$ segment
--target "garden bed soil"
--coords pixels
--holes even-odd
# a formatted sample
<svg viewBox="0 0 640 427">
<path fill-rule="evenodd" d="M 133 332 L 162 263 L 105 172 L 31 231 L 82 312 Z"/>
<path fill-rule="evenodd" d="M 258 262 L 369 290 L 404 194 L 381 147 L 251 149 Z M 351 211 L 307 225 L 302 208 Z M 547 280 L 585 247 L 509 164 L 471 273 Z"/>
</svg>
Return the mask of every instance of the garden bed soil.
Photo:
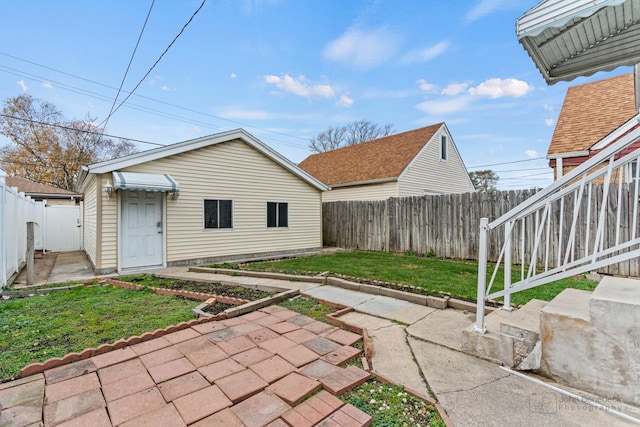
<svg viewBox="0 0 640 427">
<path fill-rule="evenodd" d="M 273 294 L 271 293 L 244 287 L 227 285 L 217 282 L 205 282 L 160 278 L 150 275 L 141 275 L 139 276 L 131 276 L 119 278 L 119 280 L 139 284 L 146 286 L 163 288 L 177 290 L 183 290 L 208 294 L 238 298 L 252 301 L 264 298 Z M 222 305 L 217 302 L 216 305 Z"/>
</svg>

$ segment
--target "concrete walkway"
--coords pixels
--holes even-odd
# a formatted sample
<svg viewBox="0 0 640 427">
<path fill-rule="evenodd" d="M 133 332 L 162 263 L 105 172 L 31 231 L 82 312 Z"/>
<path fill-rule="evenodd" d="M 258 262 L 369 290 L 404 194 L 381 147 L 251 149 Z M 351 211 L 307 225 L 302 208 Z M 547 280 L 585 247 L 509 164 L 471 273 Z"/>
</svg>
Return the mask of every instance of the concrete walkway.
<svg viewBox="0 0 640 427">
<path fill-rule="evenodd" d="M 171 277 L 198 280 L 208 280 L 253 287 L 298 289 L 304 294 L 322 300 L 353 307 L 355 311 L 339 317 L 345 323 L 366 329 L 373 341 L 373 353 L 372 368 L 381 374 L 420 393 L 433 395 L 443 406 L 456 426 L 582 426 L 598 425 L 615 426 L 638 425 L 632 421 L 585 403 L 582 399 L 591 400 L 640 420 L 640 409 L 616 401 L 606 400 L 533 375 L 523 378 L 496 365 L 461 352 L 461 331 L 474 322 L 474 314 L 452 309 L 439 310 L 380 295 L 372 295 L 330 286 L 306 282 L 189 272 L 186 268 L 169 268 L 156 273 Z M 533 380 L 577 394 L 581 399 L 576 400 Z"/>
</svg>

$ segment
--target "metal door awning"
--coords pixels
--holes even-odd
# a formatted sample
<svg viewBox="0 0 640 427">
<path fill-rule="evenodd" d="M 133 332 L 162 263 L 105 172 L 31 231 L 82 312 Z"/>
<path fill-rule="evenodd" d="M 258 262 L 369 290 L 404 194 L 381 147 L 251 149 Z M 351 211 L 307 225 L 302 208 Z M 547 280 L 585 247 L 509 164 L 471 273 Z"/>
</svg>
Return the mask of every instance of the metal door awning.
<svg viewBox="0 0 640 427">
<path fill-rule="evenodd" d="M 640 0 L 544 0 L 519 18 L 516 24 L 516 32 L 520 42 L 531 57 L 548 84 L 571 80 L 579 76 L 588 76 L 600 71 L 609 71 L 621 66 L 629 66 L 640 63 Z"/>
<path fill-rule="evenodd" d="M 158 192 L 168 192 L 179 193 L 179 185 L 177 181 L 172 178 L 169 174 L 156 174 L 132 172 L 125 172 L 115 171 L 112 173 L 114 190 L 126 190 Z"/>
</svg>

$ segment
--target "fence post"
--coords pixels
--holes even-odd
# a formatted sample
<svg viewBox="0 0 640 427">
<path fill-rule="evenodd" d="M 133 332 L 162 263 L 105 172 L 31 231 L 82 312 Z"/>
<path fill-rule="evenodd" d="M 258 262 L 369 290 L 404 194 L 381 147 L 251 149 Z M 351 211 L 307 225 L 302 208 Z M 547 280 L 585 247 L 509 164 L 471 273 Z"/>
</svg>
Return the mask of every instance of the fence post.
<svg viewBox="0 0 640 427">
<path fill-rule="evenodd" d="M 476 320 L 476 324 L 474 328 L 475 332 L 483 333 L 487 332 L 484 323 L 484 302 L 486 290 L 486 285 L 487 243 L 488 218 L 480 218 L 480 225 L 479 247 L 478 262 L 478 278 L 477 299 Z"/>
<path fill-rule="evenodd" d="M 511 266 L 512 262 L 511 243 L 511 230 L 513 226 L 512 221 L 509 221 L 504 224 L 505 234 L 505 241 L 504 264 L 504 290 L 506 291 L 511 288 Z M 511 302 L 511 293 L 509 292 L 504 294 L 504 302 L 503 309 L 508 311 L 512 311 Z"/>
<path fill-rule="evenodd" d="M 33 285 L 34 273 L 34 222 L 30 221 L 27 224 L 27 241 L 26 266 L 27 270 L 26 281 L 27 286 Z"/>
</svg>

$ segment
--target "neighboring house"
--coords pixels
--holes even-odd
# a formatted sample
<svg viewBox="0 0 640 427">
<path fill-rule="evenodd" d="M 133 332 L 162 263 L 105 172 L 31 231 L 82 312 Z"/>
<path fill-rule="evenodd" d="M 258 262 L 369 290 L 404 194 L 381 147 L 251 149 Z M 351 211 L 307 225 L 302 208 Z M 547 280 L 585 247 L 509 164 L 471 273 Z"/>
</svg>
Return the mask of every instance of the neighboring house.
<svg viewBox="0 0 640 427">
<path fill-rule="evenodd" d="M 330 191 L 323 193 L 323 201 L 356 200 L 379 200 L 391 197 L 418 196 L 434 194 L 472 192 L 474 188 L 445 122 L 322 153 L 312 155 L 300 163 L 300 167 L 330 187 Z"/>
<path fill-rule="evenodd" d="M 635 117 L 638 113 L 635 103 L 634 80 L 633 72 L 606 79 L 569 88 L 565 97 L 548 151 L 549 166 L 554 169 L 554 179 L 558 179 L 593 156 L 608 144 L 612 138 L 606 138 L 604 142 L 599 142 L 619 129 L 625 129 L 624 125 Z M 627 173 L 627 177 L 632 176 Z"/>
<path fill-rule="evenodd" d="M 36 201 L 46 200 L 48 205 L 76 205 L 82 199 L 82 195 L 74 192 L 35 182 L 28 179 L 16 176 L 8 176 L 4 178 L 7 186 L 18 188 L 18 191 L 23 193 Z"/>
<path fill-rule="evenodd" d="M 322 247 L 321 194 L 327 187 L 244 130 L 238 129 L 175 144 L 83 167 L 77 187 L 84 195 L 84 248 L 98 274 L 152 267 L 214 262 L 240 256 L 259 256 L 291 254 Z"/>
</svg>

